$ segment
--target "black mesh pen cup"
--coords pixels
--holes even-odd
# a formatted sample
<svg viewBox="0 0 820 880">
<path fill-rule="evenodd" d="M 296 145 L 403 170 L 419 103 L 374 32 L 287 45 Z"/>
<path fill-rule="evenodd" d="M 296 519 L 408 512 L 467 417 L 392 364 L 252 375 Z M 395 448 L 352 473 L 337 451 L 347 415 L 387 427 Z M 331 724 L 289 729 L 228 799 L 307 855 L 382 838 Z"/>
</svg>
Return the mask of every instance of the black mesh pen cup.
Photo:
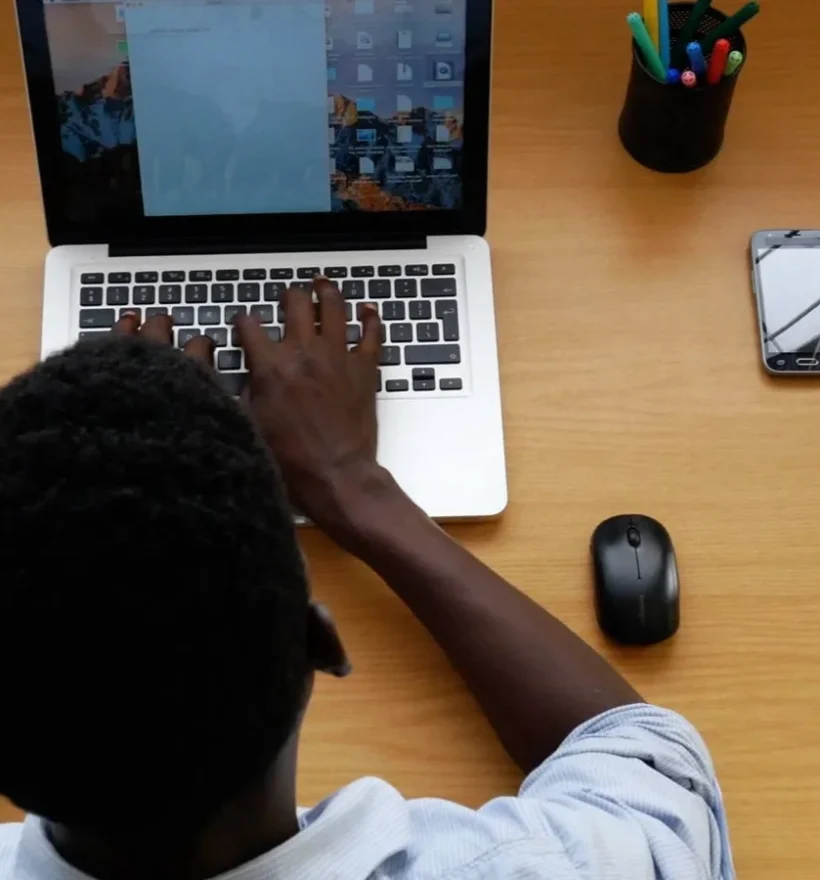
<svg viewBox="0 0 820 880">
<path fill-rule="evenodd" d="M 632 70 L 625 103 L 619 122 L 619 133 L 624 146 L 631 156 L 644 166 L 661 172 L 678 173 L 693 171 L 706 165 L 716 157 L 723 145 L 726 125 L 738 77 L 742 71 L 742 66 L 734 75 L 723 77 L 720 83 L 713 86 L 699 84 L 694 88 L 661 83 L 653 77 L 644 64 L 641 52 L 633 40 L 632 49 Z M 677 36 L 683 28 L 693 7 L 692 3 L 676 3 L 669 6 L 672 53 L 674 57 Z M 701 39 L 711 30 L 727 18 L 723 13 L 710 9 L 703 18 L 693 39 Z M 745 67 L 746 45 L 741 32 L 728 38 L 732 50 L 743 51 Z"/>
</svg>

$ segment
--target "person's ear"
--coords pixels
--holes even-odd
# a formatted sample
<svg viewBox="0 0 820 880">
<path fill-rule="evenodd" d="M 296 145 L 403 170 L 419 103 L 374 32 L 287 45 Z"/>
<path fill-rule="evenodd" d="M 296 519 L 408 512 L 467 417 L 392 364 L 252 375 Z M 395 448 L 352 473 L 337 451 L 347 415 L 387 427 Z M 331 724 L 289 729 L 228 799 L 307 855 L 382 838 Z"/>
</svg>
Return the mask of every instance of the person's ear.
<svg viewBox="0 0 820 880">
<path fill-rule="evenodd" d="M 307 645 L 309 661 L 313 669 L 341 678 L 345 677 L 353 671 L 331 615 L 327 607 L 316 603 L 310 603 L 308 613 Z"/>
</svg>

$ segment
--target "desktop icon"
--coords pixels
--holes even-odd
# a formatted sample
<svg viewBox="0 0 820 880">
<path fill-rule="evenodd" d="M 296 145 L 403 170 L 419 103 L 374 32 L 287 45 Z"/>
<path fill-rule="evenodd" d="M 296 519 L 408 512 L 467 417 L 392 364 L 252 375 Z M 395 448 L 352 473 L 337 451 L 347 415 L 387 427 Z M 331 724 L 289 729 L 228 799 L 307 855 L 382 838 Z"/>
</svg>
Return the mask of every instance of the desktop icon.
<svg viewBox="0 0 820 880">
<path fill-rule="evenodd" d="M 398 62 L 397 67 L 397 77 L 398 81 L 409 81 L 413 79 L 413 69 L 410 65 L 403 62 Z"/>
<path fill-rule="evenodd" d="M 357 74 L 359 82 L 373 82 L 373 70 L 371 66 L 367 64 L 359 64 Z"/>
<path fill-rule="evenodd" d="M 436 141 L 440 143 L 445 143 L 451 141 L 451 135 L 449 127 L 446 125 L 436 125 Z"/>
<path fill-rule="evenodd" d="M 326 52 L 332 52 L 334 49 L 334 41 L 332 37 L 328 36 L 326 38 Z"/>
<path fill-rule="evenodd" d="M 452 96 L 448 95 L 434 95 L 433 100 L 433 109 L 440 112 L 453 110 L 454 106 L 454 100 Z"/>
<path fill-rule="evenodd" d="M 454 42 L 452 32 L 448 31 L 440 31 L 436 33 L 435 44 L 437 48 L 449 48 L 453 46 Z"/>
<path fill-rule="evenodd" d="M 413 159 L 408 156 L 397 156 L 395 162 L 395 169 L 396 173 L 405 174 L 411 174 L 415 172 L 415 165 Z"/>
<path fill-rule="evenodd" d="M 372 51 L 374 46 L 372 35 L 368 32 L 364 31 L 359 31 L 357 34 L 357 49 L 360 51 Z"/>
<path fill-rule="evenodd" d="M 413 5 L 407 0 L 396 0 L 394 7 L 394 12 L 398 15 L 405 15 L 413 13 Z"/>
<path fill-rule="evenodd" d="M 437 81 L 449 81 L 453 79 L 453 66 L 451 62 L 443 61 L 436 61 L 434 65 L 434 79 Z"/>
<path fill-rule="evenodd" d="M 453 13 L 453 9 L 452 2 L 440 2 L 436 4 L 435 9 L 435 14 L 439 16 L 451 16 Z"/>
<path fill-rule="evenodd" d="M 373 97 L 360 97 L 355 100 L 357 111 L 359 114 L 364 113 L 376 113 L 376 99 Z"/>
<path fill-rule="evenodd" d="M 336 115 L 336 101 L 335 96 L 329 94 L 328 99 L 328 113 L 331 117 Z"/>
<path fill-rule="evenodd" d="M 376 129 L 357 129 L 357 141 L 360 143 L 375 144 L 376 140 Z"/>
<path fill-rule="evenodd" d="M 368 157 L 364 156 L 359 158 L 359 174 L 373 175 L 375 172 L 375 168 L 373 160 Z"/>
<path fill-rule="evenodd" d="M 413 34 L 412 30 L 399 30 L 397 34 L 397 44 L 399 50 L 408 50 L 412 49 L 413 43 Z"/>
<path fill-rule="evenodd" d="M 354 13 L 357 15 L 370 15 L 374 14 L 374 0 L 355 0 L 354 7 Z"/>
<path fill-rule="evenodd" d="M 413 109 L 413 103 L 410 96 L 399 94 L 396 99 L 397 112 L 402 113 L 411 113 Z"/>
<path fill-rule="evenodd" d="M 396 129 L 397 142 L 401 144 L 408 144 L 412 143 L 413 137 L 413 130 L 412 126 L 406 125 L 399 125 Z"/>
<path fill-rule="evenodd" d="M 433 156 L 433 171 L 452 171 L 453 167 L 452 159 L 445 156 Z"/>
<path fill-rule="evenodd" d="M 335 81 L 337 77 L 337 67 L 327 67 L 327 78 L 329 82 Z"/>
</svg>

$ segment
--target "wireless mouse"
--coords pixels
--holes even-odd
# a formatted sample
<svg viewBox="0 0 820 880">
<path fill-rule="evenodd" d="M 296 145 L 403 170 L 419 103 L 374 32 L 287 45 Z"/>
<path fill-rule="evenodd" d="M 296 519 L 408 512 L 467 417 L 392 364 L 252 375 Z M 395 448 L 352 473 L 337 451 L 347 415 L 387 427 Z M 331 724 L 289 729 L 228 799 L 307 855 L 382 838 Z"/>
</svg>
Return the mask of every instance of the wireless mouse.
<svg viewBox="0 0 820 880">
<path fill-rule="evenodd" d="M 658 521 L 646 516 L 633 514 L 613 517 L 600 524 L 593 533 L 591 547 L 595 576 L 596 610 L 600 627 L 613 640 L 626 644 L 650 645 L 664 641 L 678 632 L 680 616 L 680 585 L 676 556 L 669 533 Z"/>
</svg>

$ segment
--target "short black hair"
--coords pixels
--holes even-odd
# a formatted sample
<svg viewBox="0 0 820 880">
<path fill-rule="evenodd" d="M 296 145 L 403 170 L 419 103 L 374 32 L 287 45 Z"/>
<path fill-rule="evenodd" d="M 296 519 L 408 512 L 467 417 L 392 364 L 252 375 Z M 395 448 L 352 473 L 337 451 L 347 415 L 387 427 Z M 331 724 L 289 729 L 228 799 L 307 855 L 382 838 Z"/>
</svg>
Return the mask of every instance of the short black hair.
<svg viewBox="0 0 820 880">
<path fill-rule="evenodd" d="M 290 511 L 272 459 L 244 411 L 206 368 L 176 350 L 134 338 L 110 338 L 83 343 L 47 359 L 0 391 L 0 640 L 4 654 L 0 730 L 0 792 L 24 809 L 54 821 L 91 829 L 190 825 L 192 833 L 265 770 L 289 738 L 302 711 L 308 677 L 308 588 Z"/>
</svg>

